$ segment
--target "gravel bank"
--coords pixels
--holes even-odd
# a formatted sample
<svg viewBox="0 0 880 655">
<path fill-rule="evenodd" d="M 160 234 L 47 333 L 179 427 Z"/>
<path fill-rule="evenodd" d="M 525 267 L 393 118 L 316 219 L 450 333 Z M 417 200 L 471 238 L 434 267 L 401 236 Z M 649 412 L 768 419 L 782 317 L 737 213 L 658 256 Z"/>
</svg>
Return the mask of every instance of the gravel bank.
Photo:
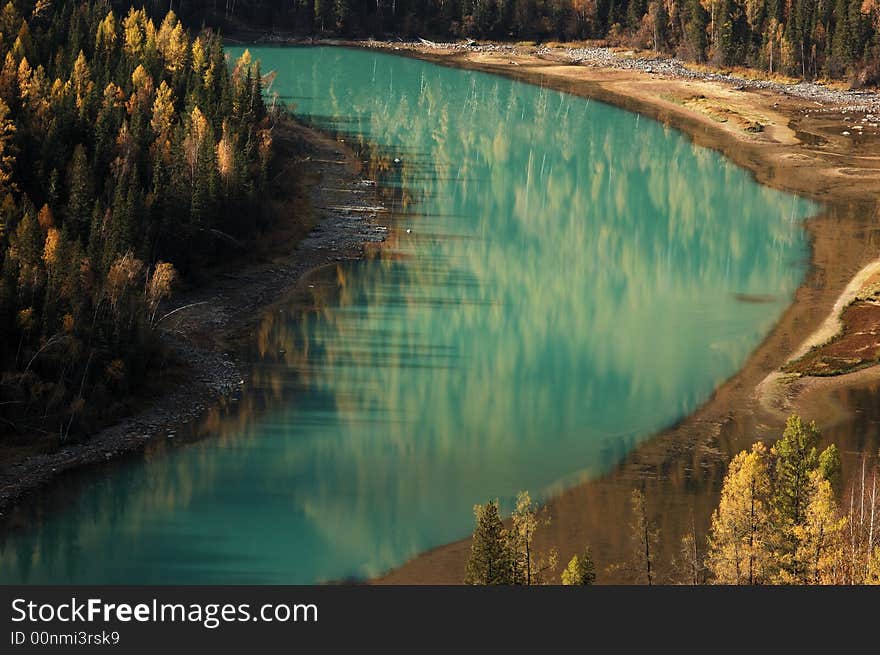
<svg viewBox="0 0 880 655">
<path fill-rule="evenodd" d="M 60 473 L 89 464 L 103 462 L 141 448 L 151 440 L 173 436 L 182 426 L 196 419 L 221 398 L 235 396 L 247 382 L 242 373 L 244 366 L 227 350 L 226 341 L 247 337 L 267 307 L 282 298 L 308 270 L 330 263 L 359 258 L 366 243 L 383 241 L 388 229 L 382 223 L 383 209 L 374 182 L 360 177 L 355 156 L 331 138 L 291 122 L 283 126 L 281 138 L 298 139 L 307 151 L 301 167 L 315 182 L 311 185 L 309 201 L 318 221 L 311 233 L 299 244 L 290 243 L 283 256 L 216 275 L 201 287 L 176 296 L 167 311 L 187 307 L 163 324 L 162 338 L 169 358 L 184 368 L 184 380 L 173 384 L 165 393 L 149 401 L 146 409 L 124 419 L 85 440 L 65 445 L 54 452 L 31 456 L 0 471 L 0 516 L 25 494 L 36 490 Z M 278 238 L 272 233 L 263 238 Z"/>
<path fill-rule="evenodd" d="M 676 58 L 653 56 L 635 56 L 633 52 L 605 47 L 571 47 L 523 46 L 504 44 L 480 44 L 472 42 L 438 43 L 429 41 L 395 42 L 370 40 L 359 44 L 371 47 L 432 51 L 484 53 L 490 54 L 531 55 L 565 64 L 631 71 L 639 71 L 660 77 L 719 82 L 746 90 L 766 90 L 812 101 L 820 104 L 833 106 L 837 112 L 843 108 L 847 111 L 868 112 L 880 111 L 880 96 L 876 91 L 860 90 L 839 90 L 820 83 L 806 82 L 791 84 L 765 79 L 751 79 L 728 73 L 702 71 L 689 68 L 683 61 Z M 264 37 L 265 42 L 285 42 L 281 37 Z M 339 42 L 326 42 L 332 45 Z"/>
</svg>

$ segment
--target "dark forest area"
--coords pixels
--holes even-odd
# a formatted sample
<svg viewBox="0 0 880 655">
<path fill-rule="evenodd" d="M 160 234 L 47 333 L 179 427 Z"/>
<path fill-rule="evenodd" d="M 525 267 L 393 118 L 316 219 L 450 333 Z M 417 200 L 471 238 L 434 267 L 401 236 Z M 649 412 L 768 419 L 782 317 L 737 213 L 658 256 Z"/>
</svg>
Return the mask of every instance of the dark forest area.
<svg viewBox="0 0 880 655">
<path fill-rule="evenodd" d="M 272 142 L 259 65 L 245 57 L 230 67 L 218 35 L 208 30 L 193 36 L 172 12 L 154 21 L 143 9 L 114 9 L 106 2 L 39 0 L 35 2 L 9 2 L 0 11 L 0 317 L 0 433 L 70 435 L 85 432 L 121 410 L 120 404 L 149 377 L 157 348 L 155 335 L 161 301 L 168 297 L 177 278 L 186 275 L 225 240 L 253 235 L 262 221 L 260 193 L 266 178 Z"/>
<path fill-rule="evenodd" d="M 459 0 L 181 0 L 175 11 L 193 25 L 205 23 L 233 30 L 247 27 L 311 34 L 332 34 L 345 37 L 466 38 L 511 41 L 560 41 L 602 39 L 610 44 L 644 48 L 718 66 L 741 65 L 803 78 L 848 78 L 861 85 L 875 83 L 878 77 L 880 5 L 876 0 Z M 168 10 L 165 4 L 149 3 L 153 11 Z"/>
</svg>

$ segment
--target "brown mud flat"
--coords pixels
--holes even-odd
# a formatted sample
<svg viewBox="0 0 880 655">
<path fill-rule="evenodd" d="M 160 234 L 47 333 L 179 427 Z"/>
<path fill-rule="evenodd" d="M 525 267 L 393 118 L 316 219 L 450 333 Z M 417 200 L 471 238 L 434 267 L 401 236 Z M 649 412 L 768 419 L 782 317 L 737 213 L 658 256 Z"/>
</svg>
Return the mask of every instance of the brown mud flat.
<svg viewBox="0 0 880 655">
<path fill-rule="evenodd" d="M 827 376 L 844 374 L 875 363 L 880 357 L 880 305 L 874 300 L 857 300 L 847 307 L 840 317 L 845 327 L 844 331 L 825 344 L 812 350 L 801 358 L 783 367 L 783 372 L 800 374 L 806 376 Z"/>
<path fill-rule="evenodd" d="M 162 341 L 167 355 L 157 374 L 159 391 L 154 397 L 140 399 L 140 410 L 84 440 L 60 445 L 57 439 L 35 445 L 7 448 L 0 459 L 0 515 L 20 500 L 64 472 L 118 458 L 176 433 L 222 399 L 235 396 L 248 382 L 235 352 L 242 340 L 251 338 L 265 309 L 291 293 L 312 269 L 361 257 L 366 244 L 381 241 L 387 233 L 376 221 L 380 205 L 375 184 L 362 177 L 361 164 L 353 152 L 332 138 L 290 120 L 282 120 L 273 131 L 278 165 L 270 185 L 272 227 L 248 246 L 247 254 L 202 270 L 199 284 L 176 294 L 167 310 L 182 309 L 163 323 Z"/>
<path fill-rule="evenodd" d="M 801 376 L 834 376 L 843 375 L 876 364 L 880 359 L 880 260 L 868 265 L 857 274 L 839 298 L 823 326 L 801 348 L 781 370 L 785 373 L 792 373 Z"/>
<path fill-rule="evenodd" d="M 656 72 L 653 67 L 623 68 L 581 61 L 563 63 L 531 48 L 452 48 L 372 42 L 365 45 L 450 66 L 492 73 L 599 100 L 648 116 L 687 134 L 696 145 L 713 148 L 752 173 L 759 183 L 817 200 L 823 209 L 805 223 L 811 250 L 809 269 L 790 306 L 737 374 L 722 384 L 697 411 L 633 449 L 610 474 L 566 489 L 547 502 L 551 523 L 539 538 L 538 548 L 557 547 L 562 564 L 589 543 L 599 566 L 599 583 L 643 582 L 626 563 L 629 558 L 630 495 L 635 488 L 643 488 L 662 536 L 655 563 L 660 582 L 685 580 L 680 550 L 681 538 L 695 529 L 702 543 L 729 459 L 756 439 L 773 440 L 780 433 L 786 413 L 797 411 L 816 421 L 843 450 L 844 477 L 849 475 L 859 454 L 880 444 L 880 434 L 873 424 L 860 434 L 836 428 L 854 416 L 850 399 L 866 388 L 873 394 L 880 366 L 832 379 L 780 374 L 780 369 L 834 317 L 841 333 L 878 331 L 879 312 L 865 310 L 839 317 L 833 314 L 841 297 L 858 274 L 880 257 L 880 225 L 876 202 L 880 189 L 877 118 L 878 96 L 819 89 L 787 92 L 783 83 L 745 85 L 713 76 Z M 460 584 L 469 550 L 469 538 L 415 556 L 411 561 L 374 581 L 392 584 Z M 861 351 L 872 336 L 838 342 L 836 356 L 848 357 L 847 348 Z"/>
</svg>

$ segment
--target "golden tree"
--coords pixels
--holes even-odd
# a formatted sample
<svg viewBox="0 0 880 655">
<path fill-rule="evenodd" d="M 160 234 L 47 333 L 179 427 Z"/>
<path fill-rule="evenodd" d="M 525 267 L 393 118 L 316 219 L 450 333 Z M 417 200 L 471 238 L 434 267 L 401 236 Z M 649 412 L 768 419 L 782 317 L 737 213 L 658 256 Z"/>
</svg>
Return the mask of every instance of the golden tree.
<svg viewBox="0 0 880 655">
<path fill-rule="evenodd" d="M 567 586 L 574 585 L 592 585 L 595 581 L 596 573 L 591 551 L 588 546 L 582 556 L 574 555 L 561 575 L 561 580 L 562 584 Z"/>
<path fill-rule="evenodd" d="M 224 183 L 227 194 L 235 177 L 235 144 L 233 140 L 233 136 L 229 129 L 228 122 L 224 121 L 223 125 L 222 136 L 216 147 L 216 151 L 218 168 L 219 173 Z"/>
<path fill-rule="evenodd" d="M 121 302 L 129 290 L 133 288 L 135 283 L 141 276 L 143 269 L 143 262 L 135 257 L 132 253 L 128 252 L 114 261 L 108 272 L 104 291 L 113 312 L 117 314 Z"/>
<path fill-rule="evenodd" d="M 117 26 L 115 17 L 112 11 L 109 11 L 104 19 L 99 23 L 96 34 L 96 48 L 98 52 L 109 53 L 115 45 L 117 40 Z"/>
<path fill-rule="evenodd" d="M 193 40 L 191 49 L 192 63 L 192 69 L 195 74 L 201 81 L 208 66 L 208 58 L 201 37 L 198 37 Z"/>
<path fill-rule="evenodd" d="M 173 74 L 181 70 L 185 66 L 189 43 L 186 33 L 176 16 L 173 12 L 169 12 L 163 20 L 156 36 L 156 46 L 164 60 L 166 69 Z"/>
<path fill-rule="evenodd" d="M 708 567 L 717 581 L 723 584 L 760 584 L 766 580 L 768 560 L 771 554 L 769 548 L 771 482 L 767 447 L 759 441 L 748 451 L 741 452 L 732 460 L 723 484 L 719 506 L 713 514 L 709 538 Z"/>
<path fill-rule="evenodd" d="M 7 194 L 15 188 L 12 179 L 12 172 L 15 160 L 13 153 L 13 143 L 14 135 L 16 130 L 14 122 L 9 117 L 9 106 L 0 98 L 0 193 Z"/>
<path fill-rule="evenodd" d="M 842 535 L 848 519 L 839 516 L 838 506 L 829 480 L 825 479 L 820 470 L 815 470 L 810 476 L 810 493 L 803 524 L 797 527 L 799 538 L 799 544 L 796 556 L 800 562 L 798 568 L 804 572 L 805 580 L 810 584 L 837 584 L 843 582 Z"/>
<path fill-rule="evenodd" d="M 141 59 L 144 53 L 145 45 L 145 35 L 144 24 L 146 21 L 144 10 L 136 10 L 132 6 L 123 21 L 123 49 L 133 62 Z"/>
<path fill-rule="evenodd" d="M 146 294 L 147 305 L 149 322 L 150 326 L 154 326 L 156 321 L 156 315 L 160 302 L 171 295 L 172 286 L 177 276 L 176 272 L 172 264 L 160 261 L 156 265 L 147 285 Z"/>
<path fill-rule="evenodd" d="M 535 534 L 539 527 L 549 525 L 549 517 L 540 511 L 532 501 L 528 491 L 521 491 L 517 496 L 516 506 L 511 518 L 512 528 L 509 534 L 509 539 L 511 554 L 512 577 L 514 584 L 540 584 L 549 572 L 553 571 L 557 566 L 558 558 L 556 551 L 552 550 L 545 555 L 535 551 Z"/>
<path fill-rule="evenodd" d="M 156 136 L 157 141 L 163 141 L 168 138 L 175 116 L 173 96 L 172 90 L 165 81 L 162 81 L 156 93 L 152 108 L 151 126 Z"/>
<path fill-rule="evenodd" d="M 199 156 L 203 145 L 209 133 L 209 125 L 201 110 L 197 106 L 192 109 L 187 134 L 184 141 L 184 150 L 186 159 L 190 168 L 192 184 L 195 184 L 198 171 Z"/>
<path fill-rule="evenodd" d="M 150 104 L 154 91 L 154 81 L 147 71 L 144 66 L 139 64 L 132 73 L 131 77 L 133 88 L 133 92 L 128 104 L 128 112 L 131 114 L 138 110 L 145 110 Z"/>
</svg>

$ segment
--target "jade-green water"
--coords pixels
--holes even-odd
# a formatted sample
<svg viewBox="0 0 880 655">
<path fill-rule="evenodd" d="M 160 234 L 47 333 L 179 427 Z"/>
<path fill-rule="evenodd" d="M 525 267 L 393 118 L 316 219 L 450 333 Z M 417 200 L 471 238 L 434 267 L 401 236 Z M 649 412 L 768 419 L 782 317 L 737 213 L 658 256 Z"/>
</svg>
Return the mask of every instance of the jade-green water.
<svg viewBox="0 0 880 655">
<path fill-rule="evenodd" d="M 789 303 L 806 270 L 807 245 L 800 221 L 817 209 L 810 202 L 760 186 L 744 171 L 657 122 L 600 103 L 489 75 L 361 50 L 329 48 L 251 48 L 265 70 L 277 73 L 271 90 L 294 102 L 298 115 L 403 161 L 390 172 L 415 201 L 392 219 L 391 237 L 381 256 L 342 266 L 315 279 L 306 296 L 266 315 L 248 353 L 252 367 L 240 402 L 215 412 L 192 431 L 202 439 L 177 438 L 125 463 L 67 478 L 5 533 L 0 557 L 0 582 L 182 583 L 306 583 L 374 576 L 428 549 L 469 534 L 472 504 L 526 489 L 539 498 L 611 469 L 635 444 L 692 411 L 741 366 Z"/>
</svg>

